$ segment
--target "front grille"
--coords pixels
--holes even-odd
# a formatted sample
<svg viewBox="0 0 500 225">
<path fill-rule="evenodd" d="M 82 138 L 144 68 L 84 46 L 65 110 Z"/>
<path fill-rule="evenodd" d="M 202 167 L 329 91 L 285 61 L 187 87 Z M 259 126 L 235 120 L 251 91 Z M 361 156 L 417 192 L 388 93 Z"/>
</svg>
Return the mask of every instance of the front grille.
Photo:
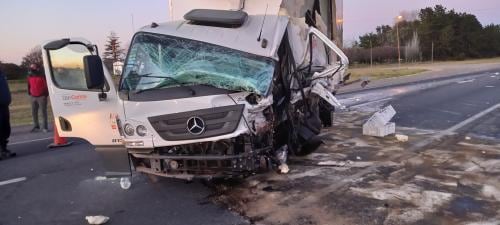
<svg viewBox="0 0 500 225">
<path fill-rule="evenodd" d="M 150 117 L 148 119 L 152 126 L 163 139 L 169 141 L 174 141 L 196 139 L 205 138 L 222 135 L 234 132 L 237 128 L 243 112 L 244 105 L 233 105 L 231 106 L 219 107 L 186 112 Z M 188 131 L 187 122 L 191 117 L 198 117 L 204 120 L 205 126 L 204 132 L 198 135 L 193 134 Z"/>
</svg>

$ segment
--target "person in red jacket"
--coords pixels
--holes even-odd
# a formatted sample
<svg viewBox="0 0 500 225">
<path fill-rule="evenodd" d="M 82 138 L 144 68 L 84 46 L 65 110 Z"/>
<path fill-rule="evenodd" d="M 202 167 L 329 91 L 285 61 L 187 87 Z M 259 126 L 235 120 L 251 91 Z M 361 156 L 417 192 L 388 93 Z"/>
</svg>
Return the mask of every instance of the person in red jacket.
<svg viewBox="0 0 500 225">
<path fill-rule="evenodd" d="M 48 99 L 47 101 L 48 93 L 48 89 L 45 76 L 44 75 L 40 68 L 37 64 L 31 64 L 28 75 L 28 93 L 31 97 L 32 113 L 34 126 L 31 132 L 35 132 L 40 130 L 40 126 L 38 118 L 38 112 L 40 107 L 42 112 L 43 126 L 43 132 L 48 132 L 48 124 L 47 109 Z"/>
</svg>

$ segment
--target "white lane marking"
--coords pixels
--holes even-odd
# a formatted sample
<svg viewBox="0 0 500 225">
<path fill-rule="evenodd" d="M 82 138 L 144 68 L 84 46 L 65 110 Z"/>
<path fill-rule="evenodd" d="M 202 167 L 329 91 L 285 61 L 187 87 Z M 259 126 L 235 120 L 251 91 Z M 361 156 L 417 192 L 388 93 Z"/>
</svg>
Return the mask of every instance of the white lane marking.
<svg viewBox="0 0 500 225">
<path fill-rule="evenodd" d="M 461 116 L 462 114 L 457 112 L 445 110 L 436 109 L 432 109 L 430 110 L 435 111 L 449 114 L 454 115 Z"/>
<path fill-rule="evenodd" d="M 19 177 L 21 178 L 9 179 L 11 180 L 2 181 L 0 182 L 0 186 L 6 185 L 14 183 L 21 182 L 27 180 L 27 178 L 25 177 Z"/>
<path fill-rule="evenodd" d="M 500 109 L 500 104 L 497 104 L 481 112 L 445 130 L 440 131 L 431 137 L 418 142 L 407 148 L 408 151 L 416 151 L 421 149 L 446 136 L 455 134 L 456 131 L 464 127 L 497 109 Z"/>
<path fill-rule="evenodd" d="M 461 84 L 474 82 L 476 80 L 474 79 L 469 79 L 471 80 L 466 80 L 458 81 L 455 83 Z"/>
<path fill-rule="evenodd" d="M 16 145 L 24 144 L 29 143 L 41 141 L 53 139 L 52 137 L 48 137 L 48 138 L 35 139 L 26 141 L 22 141 L 9 144 L 9 146 Z"/>
<path fill-rule="evenodd" d="M 380 102 L 392 100 L 394 98 L 383 98 L 385 99 L 381 99 L 373 101 L 363 103 L 359 104 L 355 104 L 347 107 L 351 108 L 361 107 L 363 106 L 372 104 Z"/>
<path fill-rule="evenodd" d="M 446 130 L 445 129 L 445 133 L 452 133 L 465 126 L 471 123 L 488 114 L 495 110 L 500 108 L 500 103 L 499 103 L 473 116 L 451 127 Z"/>
</svg>

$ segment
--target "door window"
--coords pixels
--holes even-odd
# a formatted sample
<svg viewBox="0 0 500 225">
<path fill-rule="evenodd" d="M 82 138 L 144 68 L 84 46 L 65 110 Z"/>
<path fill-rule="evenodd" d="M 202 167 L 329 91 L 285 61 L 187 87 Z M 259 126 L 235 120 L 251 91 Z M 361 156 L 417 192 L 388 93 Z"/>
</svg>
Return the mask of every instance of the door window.
<svg viewBox="0 0 500 225">
<path fill-rule="evenodd" d="M 84 65 L 83 60 L 84 56 L 91 55 L 91 53 L 86 45 L 80 44 L 71 44 L 60 49 L 54 50 L 49 51 L 52 73 L 52 77 L 55 85 L 60 88 L 64 89 L 89 91 L 90 90 L 95 91 L 100 91 L 96 90 L 88 89 L 87 87 L 84 69 Z"/>
</svg>

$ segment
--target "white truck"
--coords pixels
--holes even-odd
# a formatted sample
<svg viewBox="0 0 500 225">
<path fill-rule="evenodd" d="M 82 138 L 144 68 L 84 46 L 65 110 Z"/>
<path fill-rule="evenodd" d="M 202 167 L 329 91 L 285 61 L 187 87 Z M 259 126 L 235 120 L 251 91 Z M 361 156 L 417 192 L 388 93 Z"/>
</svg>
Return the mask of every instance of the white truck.
<svg viewBox="0 0 500 225">
<path fill-rule="evenodd" d="M 282 0 L 248 0 L 244 1 L 216 0 L 209 2 L 198 0 L 170 0 L 173 21 L 143 27 L 133 36 L 119 85 L 115 87 L 112 77 L 103 65 L 96 45 L 79 37 L 50 41 L 43 45 L 43 57 L 56 126 L 61 136 L 82 138 L 94 145 L 102 157 L 108 176 L 131 176 L 131 169 L 148 174 L 181 179 L 246 176 L 284 164 L 288 154 L 303 155 L 314 151 L 322 142 L 317 136 L 323 127 L 331 125 L 331 115 L 335 107 L 342 107 L 333 94 L 347 78 L 348 58 L 325 34 L 327 29 L 317 10 L 310 9 L 302 17 L 292 16 Z"/>
</svg>

